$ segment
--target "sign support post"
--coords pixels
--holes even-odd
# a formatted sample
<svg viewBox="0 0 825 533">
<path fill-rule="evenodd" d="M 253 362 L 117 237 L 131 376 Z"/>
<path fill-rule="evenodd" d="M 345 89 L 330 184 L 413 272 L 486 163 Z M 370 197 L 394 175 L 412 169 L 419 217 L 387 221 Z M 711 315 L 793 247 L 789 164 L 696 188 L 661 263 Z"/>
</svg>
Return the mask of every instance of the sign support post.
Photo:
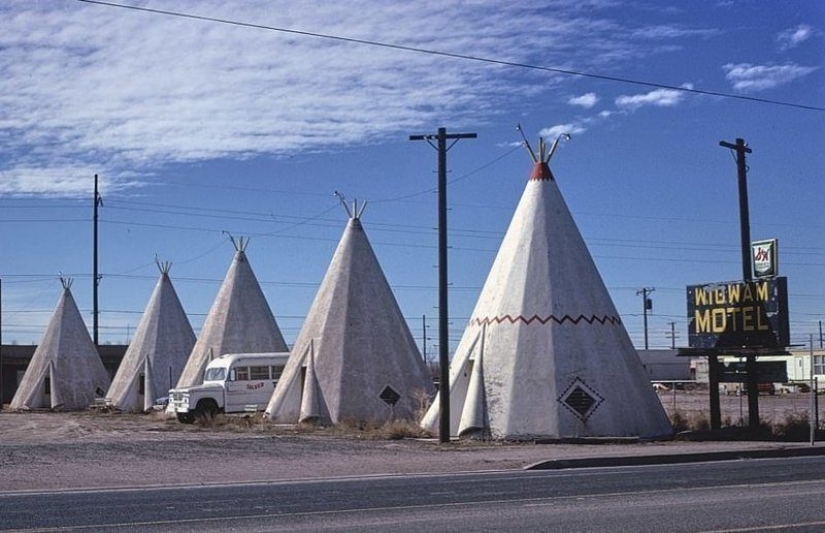
<svg viewBox="0 0 825 533">
<path fill-rule="evenodd" d="M 809 341 L 810 351 L 810 400 L 809 421 L 810 433 L 809 438 L 811 447 L 815 445 L 816 423 L 817 416 L 816 395 L 817 394 L 814 373 L 814 359 L 813 336 L 811 333 Z"/>
</svg>

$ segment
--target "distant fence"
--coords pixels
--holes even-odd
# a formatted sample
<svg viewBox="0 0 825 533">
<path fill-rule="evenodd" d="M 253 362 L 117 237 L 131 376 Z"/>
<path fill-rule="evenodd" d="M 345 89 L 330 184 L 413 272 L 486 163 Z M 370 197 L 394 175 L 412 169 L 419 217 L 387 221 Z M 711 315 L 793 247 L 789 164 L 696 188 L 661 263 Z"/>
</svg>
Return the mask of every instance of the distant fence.
<svg viewBox="0 0 825 533">
<path fill-rule="evenodd" d="M 783 384 L 766 384 L 760 386 L 759 403 L 760 419 L 769 424 L 783 423 L 791 419 L 803 417 L 814 420 L 817 428 L 823 429 L 823 418 L 819 403 L 819 395 L 823 394 L 822 386 L 815 377 L 814 380 L 797 381 Z M 677 414 L 687 418 L 698 417 L 710 418 L 710 405 L 708 384 L 691 380 L 666 380 L 651 382 L 662 404 L 671 419 Z M 740 383 L 720 384 L 720 410 L 724 426 L 747 426 L 748 416 L 748 405 L 747 394 Z M 811 394 L 812 389 L 819 394 Z"/>
</svg>

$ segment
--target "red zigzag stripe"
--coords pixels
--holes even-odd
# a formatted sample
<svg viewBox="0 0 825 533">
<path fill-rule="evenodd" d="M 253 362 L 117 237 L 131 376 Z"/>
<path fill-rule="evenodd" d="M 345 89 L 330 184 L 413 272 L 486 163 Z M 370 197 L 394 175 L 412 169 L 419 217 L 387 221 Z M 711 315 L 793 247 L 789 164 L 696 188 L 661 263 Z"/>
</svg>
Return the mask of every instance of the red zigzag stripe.
<svg viewBox="0 0 825 533">
<path fill-rule="evenodd" d="M 566 315 L 560 318 L 550 315 L 543 318 L 537 315 L 527 318 L 522 315 L 513 316 L 508 314 L 503 316 L 498 317 L 474 318 L 470 323 L 476 325 L 481 325 L 500 324 L 506 322 L 513 324 L 520 322 L 529 325 L 534 322 L 538 322 L 544 326 L 551 321 L 559 325 L 563 325 L 567 321 L 577 326 L 581 321 L 591 325 L 597 322 L 603 325 L 609 323 L 616 325 L 621 324 L 621 320 L 617 317 L 607 316 L 599 317 L 595 315 L 588 317 L 584 315 L 580 315 L 576 318 Z"/>
</svg>

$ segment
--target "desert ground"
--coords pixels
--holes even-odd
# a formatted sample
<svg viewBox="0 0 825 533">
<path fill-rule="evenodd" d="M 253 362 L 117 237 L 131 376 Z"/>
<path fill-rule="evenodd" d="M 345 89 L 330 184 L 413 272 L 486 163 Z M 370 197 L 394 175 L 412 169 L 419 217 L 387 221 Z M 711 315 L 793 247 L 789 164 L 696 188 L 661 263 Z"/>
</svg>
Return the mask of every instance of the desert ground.
<svg viewBox="0 0 825 533">
<path fill-rule="evenodd" d="M 259 419 L 240 416 L 220 417 L 208 426 L 180 424 L 157 413 L 143 414 L 101 413 L 89 411 L 65 413 L 1 411 L 0 416 L 0 491 L 43 490 L 101 487 L 124 487 L 307 479 L 359 475 L 383 475 L 519 469 L 544 460 L 633 455 L 652 455 L 777 446 L 766 442 L 698 442 L 679 439 L 651 442 L 556 443 L 455 441 L 444 445 L 432 438 L 393 438 L 375 429 L 312 429 L 272 425 Z M 809 396 L 802 394 L 759 396 L 762 419 L 779 421 L 808 412 Z M 659 396 L 669 414 L 679 411 L 684 417 L 702 419 L 709 401 L 705 392 L 662 391 Z M 722 420 L 735 422 L 740 417 L 740 404 L 747 420 L 747 400 L 734 396 L 722 396 Z"/>
</svg>

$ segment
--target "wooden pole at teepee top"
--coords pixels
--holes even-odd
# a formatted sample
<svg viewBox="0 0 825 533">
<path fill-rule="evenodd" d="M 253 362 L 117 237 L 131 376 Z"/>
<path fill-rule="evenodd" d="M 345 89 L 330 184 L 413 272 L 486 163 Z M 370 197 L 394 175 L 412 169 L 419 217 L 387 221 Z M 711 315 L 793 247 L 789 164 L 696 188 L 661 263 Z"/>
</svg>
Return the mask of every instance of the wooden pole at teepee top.
<svg viewBox="0 0 825 533">
<path fill-rule="evenodd" d="M 160 261 L 156 254 L 155 258 L 155 262 L 159 270 L 162 275 L 168 276 L 172 263 L 169 261 Z"/>
<path fill-rule="evenodd" d="M 250 238 L 238 237 L 237 239 L 232 235 L 225 231 L 223 233 L 227 234 L 236 251 L 239 252 L 244 253 L 248 245 Z"/>
</svg>

